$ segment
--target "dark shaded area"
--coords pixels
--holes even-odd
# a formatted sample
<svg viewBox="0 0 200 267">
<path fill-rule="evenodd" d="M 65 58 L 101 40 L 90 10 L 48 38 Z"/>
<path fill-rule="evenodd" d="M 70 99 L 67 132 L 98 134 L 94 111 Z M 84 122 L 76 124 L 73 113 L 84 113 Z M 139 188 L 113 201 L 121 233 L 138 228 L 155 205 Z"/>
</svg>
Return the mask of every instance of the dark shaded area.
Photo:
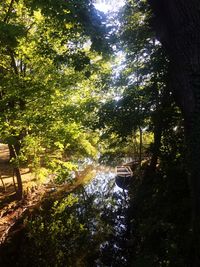
<svg viewBox="0 0 200 267">
<path fill-rule="evenodd" d="M 134 177 L 123 177 L 117 176 L 115 177 L 115 181 L 117 185 L 117 186 L 123 189 L 129 189 L 131 185 L 134 181 Z"/>
</svg>

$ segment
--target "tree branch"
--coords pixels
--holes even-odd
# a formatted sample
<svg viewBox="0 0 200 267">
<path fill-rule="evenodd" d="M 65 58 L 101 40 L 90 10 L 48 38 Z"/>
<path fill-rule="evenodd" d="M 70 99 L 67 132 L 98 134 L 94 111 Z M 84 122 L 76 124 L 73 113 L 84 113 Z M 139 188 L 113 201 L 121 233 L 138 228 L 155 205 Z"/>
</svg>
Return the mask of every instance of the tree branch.
<svg viewBox="0 0 200 267">
<path fill-rule="evenodd" d="M 11 0 L 8 10 L 4 19 L 4 22 L 7 23 L 9 18 L 10 13 L 15 0 Z"/>
<path fill-rule="evenodd" d="M 15 60 L 14 55 L 12 49 L 10 49 L 9 47 L 7 48 L 11 58 L 11 65 L 13 68 L 16 75 L 20 74 L 19 73 Z"/>
</svg>

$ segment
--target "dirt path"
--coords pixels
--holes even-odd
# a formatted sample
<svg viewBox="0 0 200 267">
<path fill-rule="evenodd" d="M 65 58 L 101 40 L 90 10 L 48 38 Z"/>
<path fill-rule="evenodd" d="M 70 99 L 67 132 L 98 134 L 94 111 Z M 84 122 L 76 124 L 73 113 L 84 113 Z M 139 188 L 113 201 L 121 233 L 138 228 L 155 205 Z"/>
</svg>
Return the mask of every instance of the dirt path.
<svg viewBox="0 0 200 267">
<path fill-rule="evenodd" d="M 15 193 L 15 189 L 16 179 L 15 176 L 13 181 L 13 168 L 11 164 L 9 162 L 9 152 L 8 145 L 0 143 L 0 193 L 0 210 L 3 206 L 3 202 Z M 31 187 L 36 185 L 35 181 L 34 180 L 34 176 L 31 172 L 30 174 L 29 168 L 21 168 L 20 170 L 22 178 L 23 186 L 23 187 L 26 192 L 27 188 L 27 187 Z"/>
<path fill-rule="evenodd" d="M 1 177 L 0 182 L 0 244 L 4 242 L 10 230 L 16 223 L 19 218 L 23 216 L 27 209 L 29 209 L 35 205 L 40 202 L 45 192 L 43 186 L 38 187 L 33 175 L 28 168 L 22 168 L 20 169 L 22 177 L 23 187 L 25 193 L 23 201 L 17 201 L 15 197 L 15 187 L 13 177 L 13 169 L 9 161 L 9 152 L 8 145 L 0 143 L 0 173 Z"/>
</svg>

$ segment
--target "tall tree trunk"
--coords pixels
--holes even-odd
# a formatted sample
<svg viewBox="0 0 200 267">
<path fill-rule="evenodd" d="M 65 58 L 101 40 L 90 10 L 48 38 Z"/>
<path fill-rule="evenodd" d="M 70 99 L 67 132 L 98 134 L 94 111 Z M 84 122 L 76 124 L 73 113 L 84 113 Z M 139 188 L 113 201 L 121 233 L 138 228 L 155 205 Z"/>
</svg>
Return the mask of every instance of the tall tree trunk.
<svg viewBox="0 0 200 267">
<path fill-rule="evenodd" d="M 142 157 L 142 153 L 143 139 L 143 134 L 142 129 L 139 125 L 139 135 L 140 139 L 139 146 L 139 163 L 141 167 Z"/>
<path fill-rule="evenodd" d="M 157 91 L 156 98 L 156 109 L 152 117 L 153 124 L 154 126 L 153 133 L 154 135 L 153 152 L 150 164 L 150 168 L 147 170 L 151 172 L 155 172 L 157 163 L 158 163 L 158 158 L 160 153 L 161 141 L 162 134 L 163 130 L 163 122 L 165 115 L 165 111 L 168 107 L 171 101 L 170 101 L 166 88 L 164 88 L 164 90 L 161 100 L 158 93 L 158 89 L 157 82 L 154 87 L 154 91 L 155 89 Z"/>
<path fill-rule="evenodd" d="M 200 266 L 200 106 L 192 115 L 190 121 L 186 121 L 186 138 L 188 150 L 188 168 L 190 187 L 191 191 L 192 203 L 192 219 L 193 239 L 193 246 L 191 249 L 192 253 L 191 257 L 193 257 L 194 261 L 192 267 Z"/>
<path fill-rule="evenodd" d="M 156 170 L 156 166 L 158 161 L 159 151 L 160 153 L 161 140 L 162 130 L 162 126 L 160 120 L 159 121 L 158 120 L 154 126 L 154 136 L 153 153 L 151 159 L 150 166 L 148 170 L 148 171 L 153 172 Z"/>
<path fill-rule="evenodd" d="M 155 172 L 159 154 L 160 150 L 161 143 L 162 127 L 162 122 L 163 118 L 162 107 L 164 108 L 163 102 L 164 104 L 165 100 L 165 93 L 162 101 L 162 106 L 160 103 L 158 86 L 158 82 L 155 82 L 154 86 L 155 94 L 156 105 L 156 109 L 152 117 L 152 119 L 154 127 L 153 133 L 154 135 L 153 152 L 150 164 L 148 171 L 151 173 Z"/>
<path fill-rule="evenodd" d="M 22 199 L 23 195 L 23 188 L 21 175 L 20 170 L 18 166 L 14 166 L 13 169 L 13 174 L 16 175 L 17 183 L 17 189 L 16 194 L 18 199 Z M 10 155 L 10 159 L 16 159 L 17 157 L 16 149 L 15 149 L 14 145 L 10 145 L 9 143 L 8 148 L 9 146 Z"/>
<path fill-rule="evenodd" d="M 185 133 L 187 149 L 188 171 L 191 189 L 192 208 L 193 250 L 194 255 L 191 261 L 191 267 L 200 267 L 200 10 L 200 0 L 149 0 L 152 9 L 155 17 L 154 24 L 157 35 L 168 55 L 170 61 L 169 86 L 173 91 L 177 104 L 181 107 L 185 122 Z"/>
</svg>

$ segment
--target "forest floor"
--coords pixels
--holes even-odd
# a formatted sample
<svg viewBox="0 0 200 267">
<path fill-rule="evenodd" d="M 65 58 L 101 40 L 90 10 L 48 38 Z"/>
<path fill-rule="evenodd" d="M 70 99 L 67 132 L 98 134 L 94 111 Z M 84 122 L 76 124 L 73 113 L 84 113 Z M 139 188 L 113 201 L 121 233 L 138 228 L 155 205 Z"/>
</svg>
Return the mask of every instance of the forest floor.
<svg viewBox="0 0 200 267">
<path fill-rule="evenodd" d="M 54 184 L 48 176 L 46 180 L 43 184 L 38 184 L 37 180 L 35 179 L 34 174 L 30 172 L 28 168 L 20 168 L 23 183 L 24 197 L 21 201 L 16 200 L 15 192 L 15 188 L 13 180 L 13 173 L 12 168 L 9 163 L 9 151 L 7 145 L 0 144 L 0 172 L 1 176 L 0 187 L 0 245 L 4 243 L 7 238 L 13 230 L 18 221 L 22 218 L 27 211 L 33 210 L 41 203 L 44 198 L 53 197 L 57 199 L 62 192 L 70 192 L 74 190 L 78 187 L 86 183 L 91 180 L 94 176 L 94 171 L 92 166 L 87 166 L 83 172 L 78 173 L 73 183 L 69 184 L 60 185 L 60 186 Z"/>
</svg>

